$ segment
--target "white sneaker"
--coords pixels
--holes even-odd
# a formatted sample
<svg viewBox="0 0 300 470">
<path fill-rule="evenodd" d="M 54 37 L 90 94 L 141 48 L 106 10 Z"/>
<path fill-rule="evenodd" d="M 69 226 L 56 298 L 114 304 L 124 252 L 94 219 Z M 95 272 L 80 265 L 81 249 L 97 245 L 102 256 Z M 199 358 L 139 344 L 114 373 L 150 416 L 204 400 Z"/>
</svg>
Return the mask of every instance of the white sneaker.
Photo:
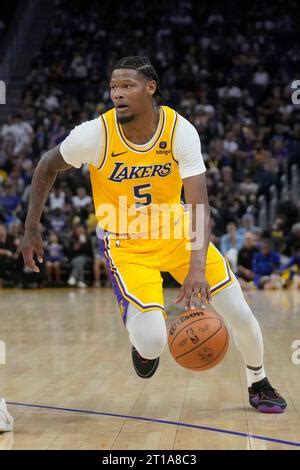
<svg viewBox="0 0 300 470">
<path fill-rule="evenodd" d="M 77 284 L 78 287 L 83 288 L 87 288 L 87 283 L 86 285 L 83 281 L 79 281 Z"/>
<path fill-rule="evenodd" d="M 0 432 L 5 432 L 12 431 L 13 429 L 13 425 L 14 421 L 13 418 L 8 411 L 6 405 L 4 398 L 3 397 L 0 401 Z"/>
<path fill-rule="evenodd" d="M 74 276 L 71 276 L 68 280 L 68 285 L 71 286 L 75 286 L 76 284 L 76 280 Z"/>
</svg>

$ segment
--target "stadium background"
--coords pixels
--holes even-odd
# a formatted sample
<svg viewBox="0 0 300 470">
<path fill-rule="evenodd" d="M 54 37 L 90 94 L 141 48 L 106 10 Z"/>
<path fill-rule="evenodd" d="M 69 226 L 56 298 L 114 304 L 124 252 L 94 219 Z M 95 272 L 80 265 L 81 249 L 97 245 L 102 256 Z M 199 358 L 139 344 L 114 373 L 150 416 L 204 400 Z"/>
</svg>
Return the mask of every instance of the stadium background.
<svg viewBox="0 0 300 470">
<path fill-rule="evenodd" d="M 0 105 L 0 285 L 11 287 L 65 286 L 70 281 L 71 271 L 79 257 L 83 277 L 76 280 L 78 286 L 109 286 L 109 281 L 97 251 L 94 214 L 87 168 L 65 172 L 60 175 L 49 197 L 40 228 L 45 242 L 46 261 L 56 254 L 62 269 L 57 279 L 43 268 L 41 276 L 24 270 L 19 248 L 23 233 L 32 175 L 37 162 L 47 150 L 60 143 L 74 126 L 93 118 L 111 107 L 108 84 L 109 70 L 116 60 L 127 55 L 148 55 L 159 73 L 163 95 L 163 103 L 173 107 L 195 125 L 200 135 L 203 154 L 207 168 L 207 181 L 212 217 L 212 239 L 227 257 L 240 277 L 245 288 L 266 287 L 281 289 L 296 286 L 300 252 L 299 183 L 300 133 L 300 106 L 292 103 L 291 83 L 300 78 L 299 9 L 296 1 L 278 1 L 270 3 L 259 1 L 231 2 L 194 1 L 122 2 L 122 10 L 116 1 L 68 1 L 44 2 L 36 0 L 10 2 L 10 8 L 0 10 L 0 44 L 1 56 L 0 77 L 7 84 L 7 105 Z M 165 275 L 165 285 L 172 285 L 172 280 Z M 263 275 L 268 277 L 268 283 L 260 282 Z M 267 238 L 271 245 L 270 249 L 263 241 Z"/>
</svg>

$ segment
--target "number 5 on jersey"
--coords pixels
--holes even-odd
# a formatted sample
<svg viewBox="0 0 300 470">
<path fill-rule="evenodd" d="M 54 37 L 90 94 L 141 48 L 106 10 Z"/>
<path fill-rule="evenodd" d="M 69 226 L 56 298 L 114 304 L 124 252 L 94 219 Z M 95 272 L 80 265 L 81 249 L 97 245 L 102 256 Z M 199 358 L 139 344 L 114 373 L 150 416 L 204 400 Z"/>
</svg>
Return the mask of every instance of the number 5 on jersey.
<svg viewBox="0 0 300 470">
<path fill-rule="evenodd" d="M 149 193 L 144 191 L 151 187 L 151 184 L 142 184 L 144 185 L 139 185 L 134 187 L 133 189 L 135 198 L 139 199 L 139 201 L 135 203 L 135 208 L 138 209 L 138 208 L 150 205 L 152 201 L 152 195 Z"/>
</svg>

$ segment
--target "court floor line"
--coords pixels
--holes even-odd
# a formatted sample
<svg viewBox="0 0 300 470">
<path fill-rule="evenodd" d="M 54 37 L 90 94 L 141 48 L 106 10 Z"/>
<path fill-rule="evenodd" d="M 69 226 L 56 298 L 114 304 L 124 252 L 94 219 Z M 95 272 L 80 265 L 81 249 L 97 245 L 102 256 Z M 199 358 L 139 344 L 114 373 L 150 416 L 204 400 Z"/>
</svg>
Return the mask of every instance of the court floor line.
<svg viewBox="0 0 300 470">
<path fill-rule="evenodd" d="M 119 418 L 150 422 L 169 425 L 187 428 L 198 429 L 217 433 L 226 434 L 255 439 L 271 442 L 288 445 L 289 446 L 300 447 L 300 442 L 296 442 L 283 440 L 274 438 L 235 431 L 198 425 L 177 422 L 173 421 L 163 420 L 152 418 L 148 418 L 137 416 L 130 416 L 121 414 L 77 409 L 59 407 L 26 403 L 15 402 L 7 401 L 6 403 L 10 405 L 20 406 L 61 411 L 102 416 L 115 417 Z"/>
</svg>

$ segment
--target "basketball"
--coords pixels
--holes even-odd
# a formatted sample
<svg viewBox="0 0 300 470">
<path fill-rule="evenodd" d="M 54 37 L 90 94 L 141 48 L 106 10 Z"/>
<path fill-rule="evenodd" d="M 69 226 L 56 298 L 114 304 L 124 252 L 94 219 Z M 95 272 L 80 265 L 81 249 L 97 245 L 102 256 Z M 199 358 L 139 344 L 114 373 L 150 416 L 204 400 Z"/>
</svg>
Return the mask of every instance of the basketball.
<svg viewBox="0 0 300 470">
<path fill-rule="evenodd" d="M 178 364 L 187 369 L 197 371 L 202 371 L 210 369 L 220 363 L 224 357 L 228 349 L 229 341 L 229 336 L 228 331 L 221 317 L 215 313 L 211 311 L 199 309 L 194 309 L 181 314 L 173 323 L 169 331 L 168 343 L 171 354 Z"/>
</svg>

